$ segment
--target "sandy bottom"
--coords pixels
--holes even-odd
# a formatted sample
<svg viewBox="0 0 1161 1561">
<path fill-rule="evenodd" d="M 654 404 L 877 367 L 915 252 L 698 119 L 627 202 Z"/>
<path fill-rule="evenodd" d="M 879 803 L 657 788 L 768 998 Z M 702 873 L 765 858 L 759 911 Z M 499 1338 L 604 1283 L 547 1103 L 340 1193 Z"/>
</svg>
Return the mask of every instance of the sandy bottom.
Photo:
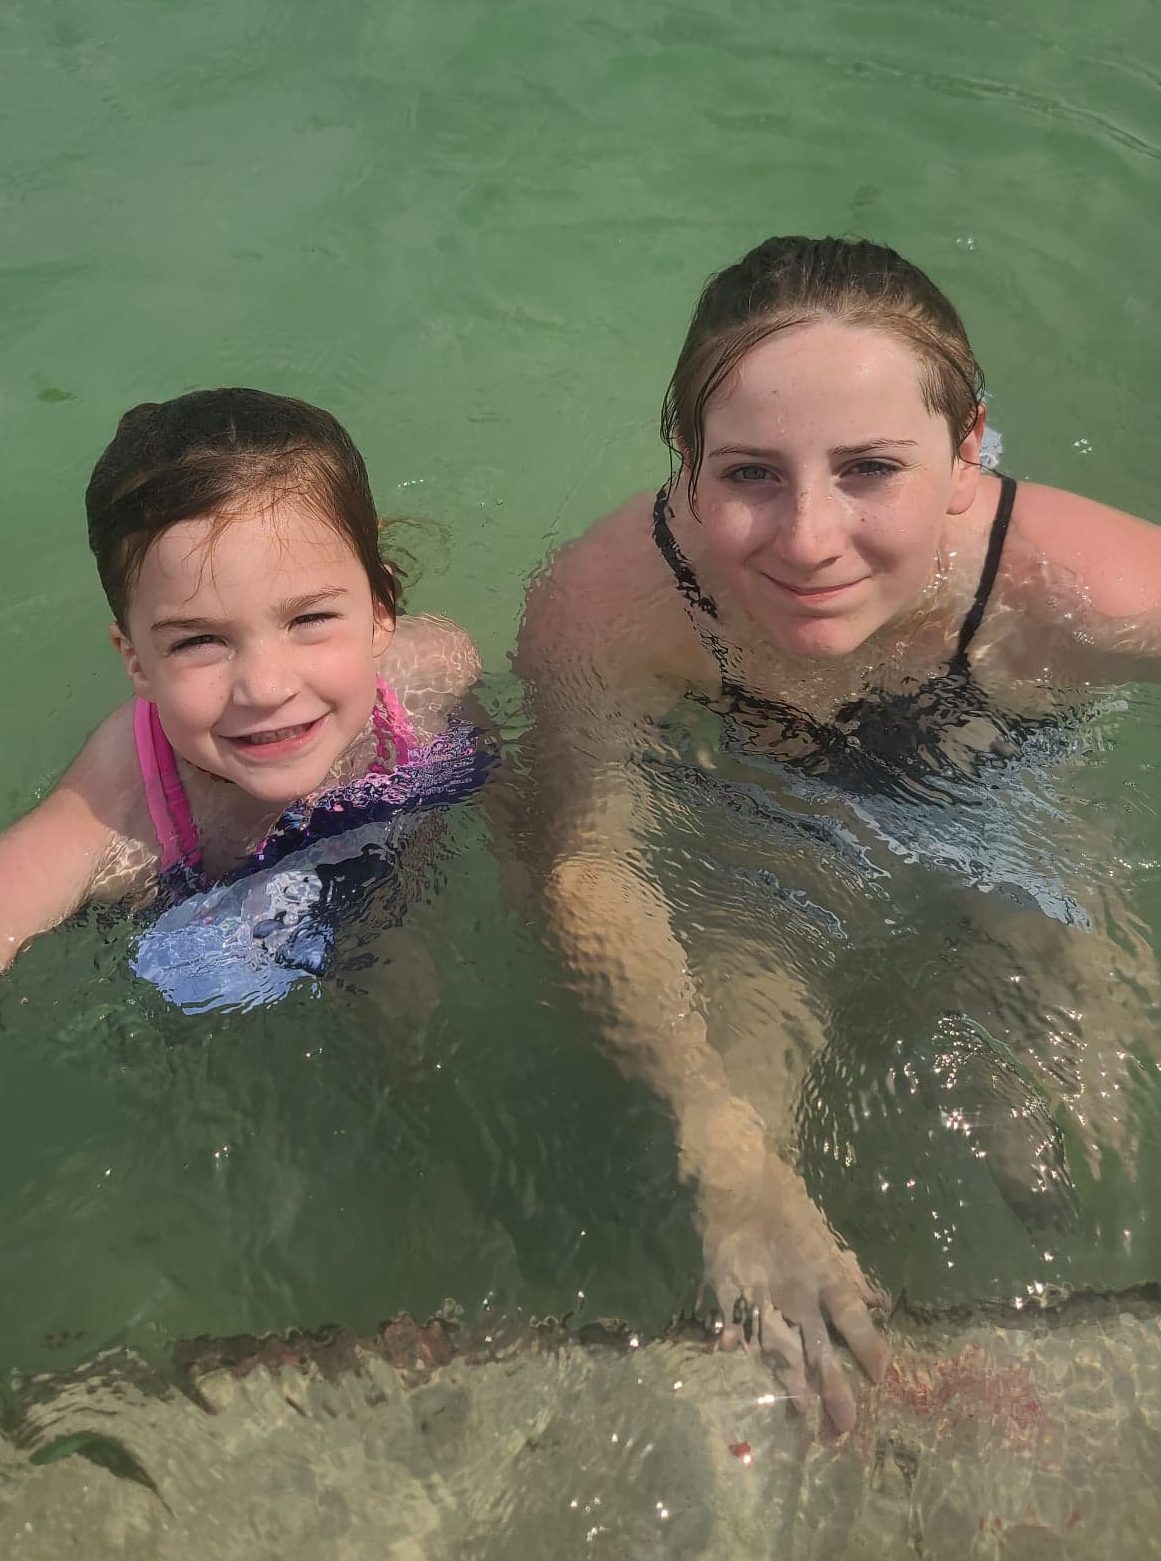
<svg viewBox="0 0 1161 1561">
<path fill-rule="evenodd" d="M 580 1338 L 549 1331 L 455 1343 L 441 1324 L 390 1323 L 378 1336 L 199 1341 L 180 1347 L 173 1381 L 120 1352 L 67 1375 L 16 1382 L 0 1447 L 0 1554 L 12 1561 L 105 1561 L 301 1561 L 415 1557 L 433 1561 L 582 1557 L 799 1558 L 1139 1558 L 1161 1554 L 1161 1302 L 1142 1294 L 1073 1301 L 1050 1313 L 893 1319 L 894 1361 L 884 1385 L 862 1391 L 859 1427 L 845 1439 L 828 1437 L 816 1413 L 792 1413 L 760 1357 L 715 1352 L 696 1334 L 649 1341 L 609 1328 Z"/>
</svg>

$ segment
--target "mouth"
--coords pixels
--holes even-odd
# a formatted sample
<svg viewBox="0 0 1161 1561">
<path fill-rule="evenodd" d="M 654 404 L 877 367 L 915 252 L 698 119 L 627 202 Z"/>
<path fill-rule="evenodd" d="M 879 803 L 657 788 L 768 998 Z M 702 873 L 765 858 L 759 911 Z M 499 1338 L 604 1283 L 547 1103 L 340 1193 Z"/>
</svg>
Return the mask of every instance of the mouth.
<svg viewBox="0 0 1161 1561">
<path fill-rule="evenodd" d="M 286 756 L 304 746 L 326 719 L 325 715 L 307 722 L 270 729 L 226 736 L 224 740 L 250 757 L 261 759 L 272 759 Z"/>
<path fill-rule="evenodd" d="M 861 579 L 835 585 L 821 586 L 801 586 L 767 575 L 766 578 L 779 590 L 803 605 L 822 605 L 838 600 L 862 583 Z"/>
</svg>

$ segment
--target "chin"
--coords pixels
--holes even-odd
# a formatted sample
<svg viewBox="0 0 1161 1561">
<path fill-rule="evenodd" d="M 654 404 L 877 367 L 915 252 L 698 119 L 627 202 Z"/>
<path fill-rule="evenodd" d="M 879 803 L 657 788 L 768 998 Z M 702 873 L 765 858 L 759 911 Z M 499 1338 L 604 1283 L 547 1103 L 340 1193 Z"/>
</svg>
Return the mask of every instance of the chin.
<svg viewBox="0 0 1161 1561">
<path fill-rule="evenodd" d="M 266 772 L 256 771 L 233 765 L 218 764 L 214 766 L 215 773 L 236 786 L 257 802 L 284 809 L 324 787 L 331 768 L 314 763 L 309 766 L 272 767 Z"/>
<path fill-rule="evenodd" d="M 782 624 L 771 636 L 777 646 L 788 654 L 822 660 L 837 659 L 854 653 L 869 635 L 861 625 L 839 619 L 804 620 L 793 624 Z"/>
</svg>

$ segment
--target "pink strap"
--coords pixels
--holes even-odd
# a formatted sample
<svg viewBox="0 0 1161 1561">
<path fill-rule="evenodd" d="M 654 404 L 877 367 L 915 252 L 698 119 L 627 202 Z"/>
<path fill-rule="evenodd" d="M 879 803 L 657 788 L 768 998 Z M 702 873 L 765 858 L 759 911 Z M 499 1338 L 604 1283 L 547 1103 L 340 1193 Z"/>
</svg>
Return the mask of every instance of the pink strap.
<svg viewBox="0 0 1161 1561">
<path fill-rule="evenodd" d="M 134 701 L 134 738 L 148 812 L 156 835 L 161 855 L 160 868 L 162 872 L 179 864 L 196 865 L 200 856 L 198 836 L 172 747 L 162 728 L 156 706 L 151 702 L 139 698 Z"/>
<path fill-rule="evenodd" d="M 376 709 L 376 725 L 381 737 L 386 735 L 391 738 L 396 766 L 402 767 L 409 763 L 414 752 L 420 745 L 416 731 L 399 699 L 381 676 L 377 684 L 380 704 L 386 720 L 379 717 L 379 705 Z M 380 750 L 380 758 L 384 757 Z"/>
</svg>

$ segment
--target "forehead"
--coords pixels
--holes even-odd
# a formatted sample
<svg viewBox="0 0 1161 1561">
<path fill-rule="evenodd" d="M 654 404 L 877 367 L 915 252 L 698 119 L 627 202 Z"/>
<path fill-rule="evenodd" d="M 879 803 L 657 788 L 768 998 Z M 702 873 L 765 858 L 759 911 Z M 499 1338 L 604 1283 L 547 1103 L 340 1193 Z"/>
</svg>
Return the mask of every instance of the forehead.
<svg viewBox="0 0 1161 1561">
<path fill-rule="evenodd" d="M 707 439 L 728 432 L 744 434 L 761 426 L 769 436 L 771 420 L 780 428 L 793 429 L 806 424 L 846 433 L 902 436 L 930 423 L 941 427 L 941 419 L 926 408 L 922 394 L 920 360 L 907 344 L 881 330 L 826 320 L 788 328 L 762 341 L 747 353 L 708 403 L 706 418 Z"/>
<path fill-rule="evenodd" d="M 201 517 L 175 523 L 148 547 L 133 594 L 134 602 L 188 607 L 192 601 L 240 606 L 338 585 L 348 588 L 364 577 L 361 564 L 347 540 L 304 499 L 289 497 L 272 502 L 264 502 L 229 516 Z"/>
</svg>

